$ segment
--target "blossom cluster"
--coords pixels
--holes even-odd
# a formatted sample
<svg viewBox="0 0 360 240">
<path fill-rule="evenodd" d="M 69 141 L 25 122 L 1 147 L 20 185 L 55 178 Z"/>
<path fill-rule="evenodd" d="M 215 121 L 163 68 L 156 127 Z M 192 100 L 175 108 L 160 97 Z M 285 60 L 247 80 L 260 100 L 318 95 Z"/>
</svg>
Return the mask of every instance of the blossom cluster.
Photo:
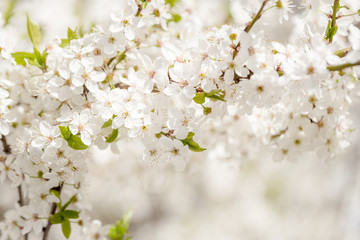
<svg viewBox="0 0 360 240">
<path fill-rule="evenodd" d="M 0 150 L 0 181 L 10 180 L 12 186 L 19 189 L 20 199 L 15 208 L 6 212 L 4 221 L 0 223 L 0 239 L 20 239 L 31 234 L 36 239 L 45 239 L 52 224 L 60 224 L 67 239 L 71 234 L 70 219 L 75 219 L 84 231 L 80 239 L 105 239 L 107 232 L 99 223 L 90 221 L 84 191 L 87 169 L 86 157 L 93 146 L 102 149 L 110 147 L 113 152 L 118 153 L 118 139 L 140 140 L 145 147 L 142 160 L 150 166 L 161 166 L 171 163 L 181 169 L 185 167 L 190 154 L 211 155 L 220 147 L 226 148 L 227 158 L 240 158 L 244 155 L 264 151 L 275 160 L 299 160 L 312 153 L 322 160 L 332 157 L 349 145 L 349 135 L 352 130 L 348 115 L 351 104 L 358 96 L 358 85 L 360 58 L 360 29 L 355 26 L 357 20 L 354 16 L 350 22 L 341 26 L 341 7 L 338 1 L 334 1 L 330 21 L 322 27 L 314 25 L 312 6 L 304 4 L 305 11 L 297 24 L 307 31 L 296 34 L 299 40 L 283 43 L 269 40 L 261 30 L 252 31 L 254 24 L 269 11 L 278 11 L 280 21 L 287 20 L 295 6 L 288 1 L 251 1 L 242 8 L 250 15 L 244 24 L 213 27 L 201 32 L 191 11 L 175 1 L 154 0 L 150 1 L 131 0 L 123 11 L 112 13 L 110 22 L 93 28 L 90 32 L 82 35 L 69 28 L 67 38 L 55 38 L 44 46 L 40 42 L 40 28 L 28 18 L 27 26 L 34 52 L 13 51 L 5 45 L 1 47 L 0 110 L 0 135 L 3 143 Z"/>
</svg>

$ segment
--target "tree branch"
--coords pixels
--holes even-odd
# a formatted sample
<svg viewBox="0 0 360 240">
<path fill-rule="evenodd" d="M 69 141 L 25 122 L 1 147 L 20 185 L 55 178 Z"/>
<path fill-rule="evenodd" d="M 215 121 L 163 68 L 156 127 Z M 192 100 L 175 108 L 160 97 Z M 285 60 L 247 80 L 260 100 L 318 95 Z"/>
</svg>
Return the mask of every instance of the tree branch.
<svg viewBox="0 0 360 240">
<path fill-rule="evenodd" d="M 247 25 L 244 30 L 244 31 L 248 33 L 256 22 L 259 20 L 264 10 L 265 5 L 266 5 L 269 0 L 264 0 L 258 12 L 257 13 Z M 238 50 L 240 46 L 240 41 L 239 41 L 235 48 L 234 52 L 233 53 L 233 59 L 234 59 L 239 50 Z"/>
<path fill-rule="evenodd" d="M 44 232 L 42 240 L 46 240 L 48 236 L 52 223 L 51 222 L 49 218 L 47 226 L 44 229 L 43 227 L 43 232 Z M 55 214 L 57 206 L 56 203 L 52 203 L 50 210 L 50 214 L 51 216 Z M 59 194 L 61 194 L 62 186 L 63 186 L 61 183 L 61 185 L 55 188 L 52 188 L 55 190 L 59 192 Z"/>
</svg>

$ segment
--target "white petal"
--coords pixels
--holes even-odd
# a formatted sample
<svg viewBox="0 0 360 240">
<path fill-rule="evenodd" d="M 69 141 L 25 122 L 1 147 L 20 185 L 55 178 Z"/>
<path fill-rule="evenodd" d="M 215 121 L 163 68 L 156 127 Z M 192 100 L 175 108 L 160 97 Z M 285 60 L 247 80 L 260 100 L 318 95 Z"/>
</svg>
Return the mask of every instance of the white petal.
<svg viewBox="0 0 360 240">
<path fill-rule="evenodd" d="M 179 93 L 179 90 L 180 88 L 178 84 L 171 84 L 164 89 L 164 93 L 169 96 L 175 95 L 175 94 Z"/>
<path fill-rule="evenodd" d="M 72 78 L 72 82 L 73 86 L 78 87 L 82 86 L 83 85 L 85 81 L 83 77 L 79 76 L 75 76 Z"/>
<path fill-rule="evenodd" d="M 176 138 L 181 139 L 185 139 L 187 137 L 188 133 L 188 129 L 185 127 L 182 127 L 178 128 L 175 132 Z"/>
<path fill-rule="evenodd" d="M 119 128 L 120 127 L 124 124 L 124 118 L 118 116 L 114 118 L 112 124 L 112 128 L 115 129 Z"/>
<path fill-rule="evenodd" d="M 52 78 L 49 82 L 49 84 L 52 84 L 50 85 L 58 87 L 64 85 L 64 79 L 63 79 L 59 77 L 54 77 L 56 78 Z"/>
<path fill-rule="evenodd" d="M 5 98 L 9 96 L 9 92 L 4 89 L 0 88 L 0 98 Z"/>
<path fill-rule="evenodd" d="M 70 72 L 66 69 L 59 69 L 58 71 L 60 76 L 65 79 L 69 79 L 70 76 Z"/>
<path fill-rule="evenodd" d="M 131 27 L 127 27 L 123 30 L 125 31 L 125 35 L 128 40 L 133 40 L 135 38 L 135 34 L 134 29 L 130 28 Z"/>
<path fill-rule="evenodd" d="M 81 59 L 81 63 L 85 68 L 85 69 L 89 70 L 93 68 L 94 66 L 94 62 L 95 62 L 93 58 L 89 57 L 86 57 Z"/>
<path fill-rule="evenodd" d="M 105 46 L 103 48 L 104 53 L 108 54 L 109 55 L 114 54 L 115 52 L 114 46 L 111 44 L 105 44 Z"/>
<path fill-rule="evenodd" d="M 81 134 L 81 139 L 84 144 L 89 145 L 91 144 L 91 138 L 90 134 L 86 131 L 82 131 Z"/>
<path fill-rule="evenodd" d="M 42 121 L 41 123 L 40 121 L 40 126 L 39 126 L 41 134 L 45 136 L 49 136 L 50 134 L 50 132 L 52 129 L 51 125 L 49 123 Z"/>
<path fill-rule="evenodd" d="M 43 137 L 38 137 L 34 139 L 31 143 L 32 146 L 39 149 L 42 149 L 48 141 Z"/>
<path fill-rule="evenodd" d="M 227 70 L 226 71 L 224 75 L 224 79 L 226 84 L 230 84 L 234 82 L 234 71 L 232 68 Z"/>
<path fill-rule="evenodd" d="M 109 31 L 113 33 L 120 32 L 123 28 L 121 24 L 119 23 L 112 23 L 109 28 Z"/>
<path fill-rule="evenodd" d="M 74 135 L 76 135 L 78 132 L 78 126 L 76 125 L 70 124 L 69 127 L 70 132 Z"/>
<path fill-rule="evenodd" d="M 83 123 L 87 123 L 91 117 L 91 114 L 89 109 L 87 109 L 83 110 L 80 114 L 80 122 Z"/>
<path fill-rule="evenodd" d="M 9 131 L 9 125 L 5 122 L 2 120 L 0 120 L 0 133 L 3 135 L 8 135 Z"/>
<path fill-rule="evenodd" d="M 195 92 L 196 92 L 194 87 L 192 86 L 188 86 L 184 87 L 182 91 L 183 91 L 183 93 L 187 98 L 191 99 L 195 97 Z"/>
<path fill-rule="evenodd" d="M 95 81 L 97 82 L 101 82 L 105 80 L 106 76 L 106 73 L 98 71 L 94 71 L 90 73 L 90 78 Z"/>
<path fill-rule="evenodd" d="M 81 64 L 79 60 L 78 59 L 74 59 L 70 62 L 69 67 L 70 71 L 74 73 L 78 72 L 81 68 Z"/>
</svg>

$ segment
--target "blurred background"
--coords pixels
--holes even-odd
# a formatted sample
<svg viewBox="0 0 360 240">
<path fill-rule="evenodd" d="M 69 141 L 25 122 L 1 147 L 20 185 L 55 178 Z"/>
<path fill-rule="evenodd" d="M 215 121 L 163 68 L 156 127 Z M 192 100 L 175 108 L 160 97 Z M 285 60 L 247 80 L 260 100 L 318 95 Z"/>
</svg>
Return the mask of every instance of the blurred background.
<svg viewBox="0 0 360 240">
<path fill-rule="evenodd" d="M 318 161 L 314 158 L 309 158 L 296 162 L 274 162 L 266 158 L 266 153 L 256 156 L 227 160 L 214 157 L 207 159 L 195 158 L 190 160 L 184 172 L 171 167 L 152 168 L 142 162 L 142 147 L 140 143 L 119 141 L 120 155 L 115 155 L 108 151 L 102 151 L 94 149 L 88 161 L 89 171 L 86 196 L 92 205 L 91 214 L 94 219 L 99 219 L 105 224 L 113 224 L 128 210 L 133 208 L 134 213 L 130 231 L 135 240 L 149 240 L 223 240 L 243 239 L 248 240 L 341 240 L 360 240 L 360 218 L 359 151 L 360 136 L 358 130 L 352 133 L 352 144 L 345 153 L 327 161 Z M 26 13 L 41 26 L 45 42 L 51 40 L 54 36 L 65 37 L 68 27 L 75 28 L 90 29 L 93 23 L 101 23 L 109 21 L 110 12 L 122 9 L 125 5 L 125 0 L 0 0 L 0 10 L 3 14 L 10 4 L 14 4 L 13 15 L 6 24 L 9 39 L 21 37 L 27 39 Z M 242 2 L 215 0 L 183 0 L 199 17 L 204 27 L 223 24 L 229 21 L 229 14 L 236 20 L 241 21 L 241 17 L 236 8 Z M 263 28 L 269 38 L 282 42 L 286 41 L 293 26 L 292 21 L 285 21 L 281 26 L 277 22 Z M 17 191 L 5 183 L 0 185 L 0 221 L 6 210 L 13 207 L 13 202 L 17 200 Z M 360 118 L 359 105 L 353 107 L 352 118 L 354 122 L 354 128 L 359 129 Z M 65 239 L 55 229 L 50 239 Z M 26 48 L 26 44 L 18 43 L 17 49 Z M 270 21 L 265 14 L 262 21 Z"/>
</svg>

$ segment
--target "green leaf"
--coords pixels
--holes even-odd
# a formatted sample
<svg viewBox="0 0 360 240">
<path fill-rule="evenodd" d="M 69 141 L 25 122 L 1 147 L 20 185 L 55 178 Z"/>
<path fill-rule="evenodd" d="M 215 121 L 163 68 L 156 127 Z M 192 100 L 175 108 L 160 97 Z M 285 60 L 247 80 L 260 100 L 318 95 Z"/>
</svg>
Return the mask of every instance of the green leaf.
<svg viewBox="0 0 360 240">
<path fill-rule="evenodd" d="M 217 90 L 213 90 L 208 93 L 205 93 L 205 97 L 210 98 L 212 100 L 217 101 L 215 100 L 226 101 L 224 100 L 225 94 L 223 94 L 221 89 L 215 89 Z"/>
<path fill-rule="evenodd" d="M 68 146 L 74 149 L 75 150 L 83 150 L 88 149 L 88 145 L 84 144 L 81 139 L 78 135 L 71 135 L 71 137 L 66 141 L 68 142 Z"/>
<path fill-rule="evenodd" d="M 200 92 L 196 93 L 195 97 L 193 99 L 195 103 L 202 104 L 205 102 L 205 98 L 208 98 L 213 101 L 217 101 L 217 100 L 221 101 L 225 101 L 224 96 L 225 98 L 225 94 L 224 94 L 221 89 L 215 89 L 217 90 L 213 90 L 207 93 L 208 92 Z"/>
<path fill-rule="evenodd" d="M 61 200 L 59 191 L 52 189 L 51 188 L 50 193 L 56 197 L 60 200 Z"/>
<path fill-rule="evenodd" d="M 66 140 L 69 140 L 72 134 L 69 129 L 68 127 L 63 126 L 59 126 L 61 137 Z"/>
<path fill-rule="evenodd" d="M 70 237 L 71 231 L 71 225 L 69 220 L 67 219 L 66 219 L 61 223 L 62 227 L 62 231 L 64 235 L 67 239 Z"/>
<path fill-rule="evenodd" d="M 61 137 L 67 141 L 68 142 L 68 146 L 76 150 L 84 150 L 88 148 L 88 145 L 84 144 L 81 139 L 78 135 L 73 135 L 69 129 L 69 127 L 61 126 L 59 126 Z"/>
<path fill-rule="evenodd" d="M 172 13 L 171 16 L 171 18 L 167 21 L 172 22 L 170 21 L 177 22 L 181 21 L 182 18 L 181 17 L 179 14 L 176 14 Z"/>
<path fill-rule="evenodd" d="M 40 53 L 37 49 L 38 48 L 34 48 L 34 54 L 37 61 L 41 66 L 43 63 L 42 55 Z"/>
<path fill-rule="evenodd" d="M 35 58 L 35 57 L 34 53 L 26 52 L 16 52 L 11 54 L 17 64 L 21 65 L 26 66 L 26 62 L 25 59 L 32 60 L 36 59 Z"/>
<path fill-rule="evenodd" d="M 78 39 L 78 34 L 69 27 L 68 26 L 67 36 L 69 41 L 73 40 L 74 39 Z"/>
<path fill-rule="evenodd" d="M 18 1 L 19 0 L 8 0 L 6 6 L 5 11 L 3 13 L 4 22 L 4 26 L 6 26 L 9 22 L 9 21 L 14 14 L 14 9 Z"/>
<path fill-rule="evenodd" d="M 329 20 L 328 23 L 325 33 L 325 38 L 327 41 L 330 37 L 330 35 L 331 31 L 330 33 L 331 25 L 331 20 Z"/>
<path fill-rule="evenodd" d="M 201 93 L 196 93 L 195 97 L 193 99 L 195 103 L 202 104 L 205 102 L 205 93 L 203 92 L 199 92 Z"/>
<path fill-rule="evenodd" d="M 330 34 L 330 38 L 332 38 L 336 33 L 338 29 L 338 26 L 335 26 L 331 28 Z"/>
<path fill-rule="evenodd" d="M 128 233 L 128 229 L 130 225 L 130 221 L 133 213 L 133 211 L 131 210 L 126 213 L 123 216 L 121 220 L 116 222 L 116 225 L 112 225 L 109 230 L 108 235 L 109 236 L 111 240 L 118 240 L 129 239 L 131 238 L 126 236 Z"/>
<path fill-rule="evenodd" d="M 58 46 L 62 47 L 62 48 L 70 45 L 70 40 L 68 39 L 61 39 L 61 44 Z"/>
<path fill-rule="evenodd" d="M 27 15 L 27 28 L 29 37 L 33 44 L 34 48 L 39 48 L 40 39 L 41 39 L 40 27 L 35 23 L 30 20 L 29 15 Z"/>
<path fill-rule="evenodd" d="M 179 0 L 165 0 L 165 3 L 171 5 L 169 6 L 174 7 L 175 6 L 178 1 L 179 3 Z"/>
<path fill-rule="evenodd" d="M 185 140 L 192 140 L 194 135 L 196 134 L 193 132 L 189 132 Z"/>
<path fill-rule="evenodd" d="M 75 29 L 74 32 L 69 26 L 67 32 L 67 37 L 69 38 L 65 39 L 61 39 L 61 44 L 58 46 L 62 47 L 62 48 L 70 45 L 70 41 L 74 39 L 78 39 L 79 37 Z"/>
<path fill-rule="evenodd" d="M 53 224 L 59 224 L 65 221 L 66 220 L 64 216 L 60 213 L 62 212 L 59 212 L 55 214 L 50 218 L 50 222 Z"/>
<path fill-rule="evenodd" d="M 61 212 L 60 212 L 63 217 L 70 219 L 75 219 L 79 218 L 79 212 L 74 210 L 65 210 Z"/>
<path fill-rule="evenodd" d="M 200 147 L 198 143 L 197 143 L 193 140 L 193 136 L 196 134 L 192 132 L 189 132 L 187 137 L 184 139 L 180 140 L 183 144 L 188 146 L 189 150 L 196 152 L 201 152 L 207 149 Z"/>
<path fill-rule="evenodd" d="M 110 119 L 104 123 L 102 127 L 103 128 L 105 128 L 111 126 L 112 124 L 113 119 Z"/>
<path fill-rule="evenodd" d="M 106 142 L 109 143 L 114 142 L 116 139 L 118 135 L 118 129 L 113 129 L 113 130 L 109 137 L 106 138 Z"/>
<path fill-rule="evenodd" d="M 65 203 L 64 206 L 61 207 L 61 211 L 65 211 L 68 206 L 73 202 L 75 202 L 77 194 L 73 195 L 68 201 L 68 202 Z"/>
</svg>

